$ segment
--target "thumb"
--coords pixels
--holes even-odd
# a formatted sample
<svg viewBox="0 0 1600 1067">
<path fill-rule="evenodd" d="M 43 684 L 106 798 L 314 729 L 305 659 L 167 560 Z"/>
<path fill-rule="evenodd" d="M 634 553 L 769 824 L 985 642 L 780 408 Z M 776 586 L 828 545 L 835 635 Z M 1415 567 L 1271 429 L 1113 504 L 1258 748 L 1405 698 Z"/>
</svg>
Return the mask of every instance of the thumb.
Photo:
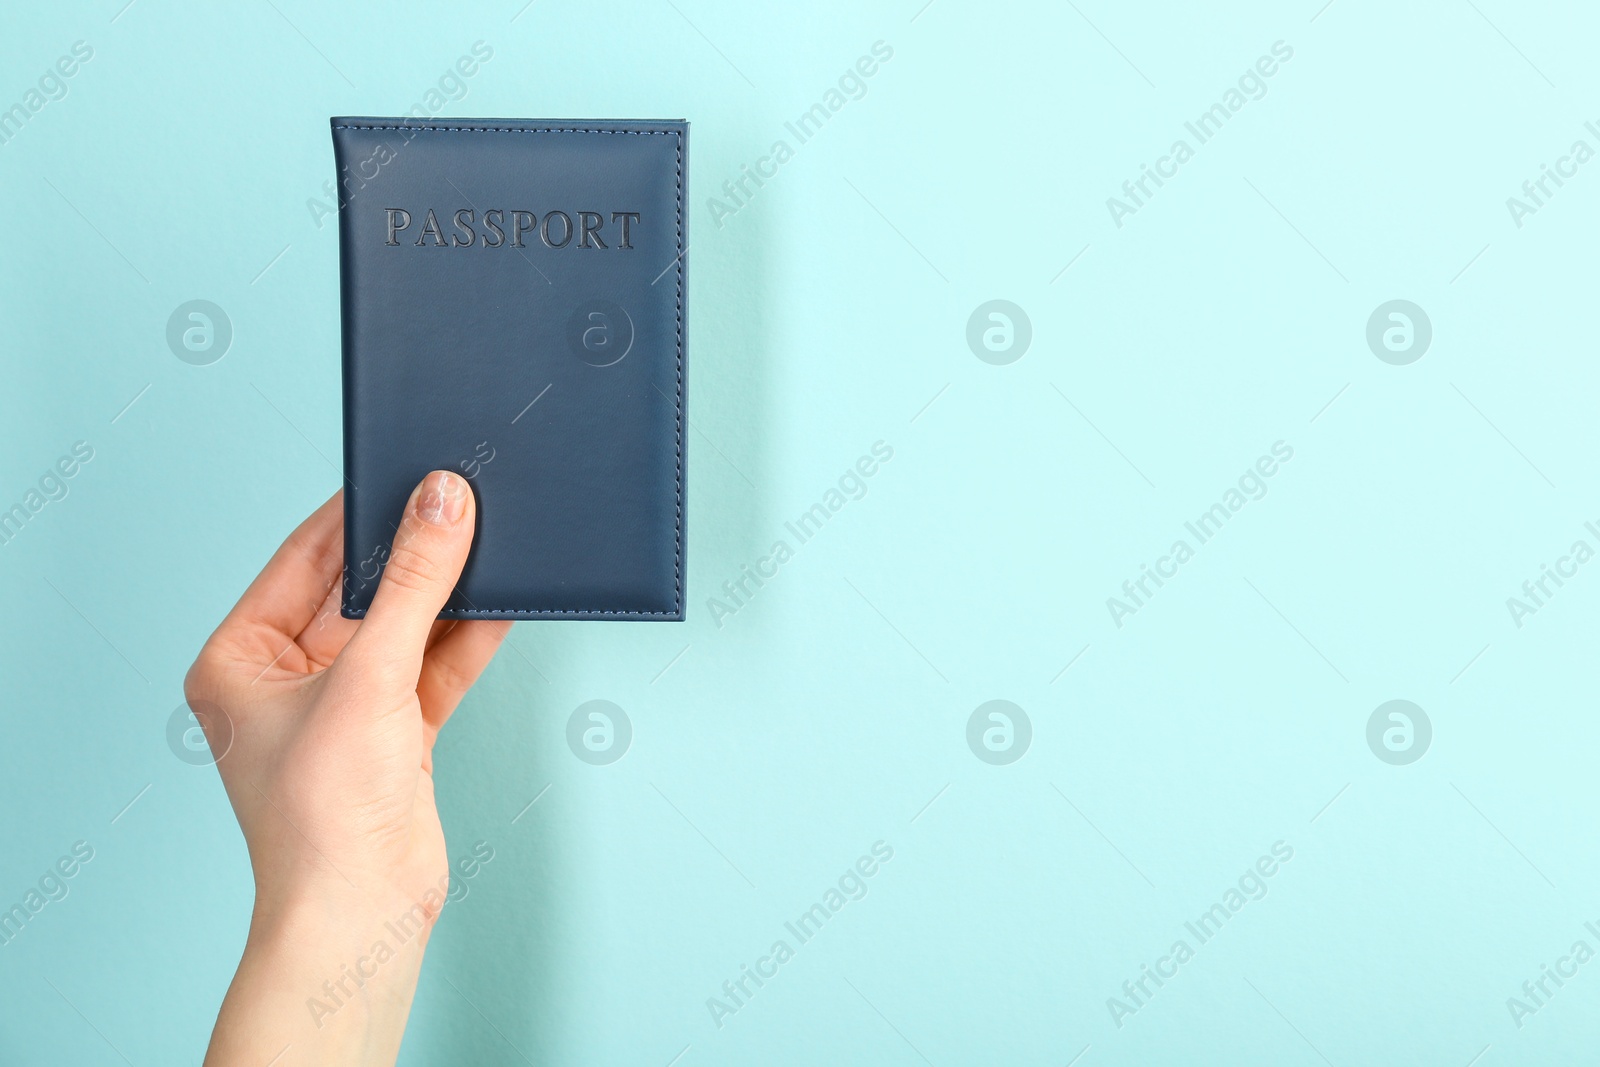
<svg viewBox="0 0 1600 1067">
<path fill-rule="evenodd" d="M 427 475 L 410 496 L 372 603 L 349 647 L 357 660 L 403 674 L 413 686 L 419 673 L 428 636 L 438 614 L 452 594 L 470 550 L 475 523 L 475 500 L 464 478 L 447 471 L 435 471 Z"/>
</svg>

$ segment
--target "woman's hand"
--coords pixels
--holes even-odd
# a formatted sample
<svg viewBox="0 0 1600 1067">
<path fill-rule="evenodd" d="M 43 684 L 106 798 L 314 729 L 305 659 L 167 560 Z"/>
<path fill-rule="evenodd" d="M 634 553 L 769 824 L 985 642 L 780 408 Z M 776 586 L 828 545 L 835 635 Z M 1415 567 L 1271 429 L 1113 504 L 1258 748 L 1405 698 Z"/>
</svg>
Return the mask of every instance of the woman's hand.
<svg viewBox="0 0 1600 1067">
<path fill-rule="evenodd" d="M 465 563 L 476 523 L 473 495 L 461 477 L 444 471 L 430 473 L 411 495 L 367 616 L 359 621 L 341 618 L 342 493 L 329 500 L 291 535 L 203 647 L 185 682 L 186 697 L 203 726 L 248 846 L 257 890 L 245 954 L 219 1014 L 205 1064 L 212 1067 L 312 1064 L 392 1064 L 398 1052 L 425 945 L 448 888 L 448 858 L 433 793 L 432 747 L 439 730 L 496 651 L 510 622 L 437 622 Z"/>
</svg>

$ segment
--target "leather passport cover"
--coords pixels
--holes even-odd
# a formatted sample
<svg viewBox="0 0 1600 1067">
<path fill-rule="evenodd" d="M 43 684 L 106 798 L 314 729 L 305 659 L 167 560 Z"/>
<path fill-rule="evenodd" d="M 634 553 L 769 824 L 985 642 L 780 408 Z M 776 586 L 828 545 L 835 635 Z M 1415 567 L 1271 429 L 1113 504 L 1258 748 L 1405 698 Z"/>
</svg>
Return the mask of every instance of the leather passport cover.
<svg viewBox="0 0 1600 1067">
<path fill-rule="evenodd" d="M 441 618 L 679 620 L 684 619 L 686 121 L 333 119 L 331 123 L 339 178 L 345 491 L 344 616 L 359 619 L 370 604 L 411 489 L 432 469 L 450 469 L 466 477 L 476 497 L 478 522 L 472 556 Z"/>
</svg>

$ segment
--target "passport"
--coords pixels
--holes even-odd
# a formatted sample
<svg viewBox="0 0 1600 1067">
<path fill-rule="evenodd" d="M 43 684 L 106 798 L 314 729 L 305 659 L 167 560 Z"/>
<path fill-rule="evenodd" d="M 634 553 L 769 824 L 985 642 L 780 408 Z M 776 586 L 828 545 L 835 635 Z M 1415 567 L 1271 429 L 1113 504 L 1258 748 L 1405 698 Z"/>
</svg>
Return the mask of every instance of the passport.
<svg viewBox="0 0 1600 1067">
<path fill-rule="evenodd" d="M 345 555 L 342 615 L 360 619 L 371 603 L 408 496 L 428 471 L 447 468 L 465 477 L 476 498 L 477 526 L 469 561 L 440 618 L 683 620 L 685 597 L 685 337 L 687 121 L 335 118 L 331 122 L 338 176 L 341 285 Z"/>
</svg>

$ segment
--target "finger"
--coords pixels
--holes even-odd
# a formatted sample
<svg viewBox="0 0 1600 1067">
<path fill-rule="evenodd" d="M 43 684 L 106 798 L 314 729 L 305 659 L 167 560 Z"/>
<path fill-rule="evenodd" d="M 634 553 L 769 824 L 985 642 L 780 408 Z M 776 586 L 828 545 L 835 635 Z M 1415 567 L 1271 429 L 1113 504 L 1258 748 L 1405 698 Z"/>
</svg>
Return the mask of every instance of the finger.
<svg viewBox="0 0 1600 1067">
<path fill-rule="evenodd" d="M 426 643 L 440 611 L 452 593 L 470 549 L 475 519 L 474 500 L 465 480 L 451 472 L 437 471 L 428 474 L 410 496 L 370 608 L 347 649 L 357 661 L 379 667 L 408 687 L 413 686 L 419 674 Z"/>
<path fill-rule="evenodd" d="M 511 627 L 511 621 L 465 621 L 438 640 L 424 657 L 416 689 L 425 722 L 436 731 L 441 728 L 469 688 L 474 684 L 497 650 Z"/>
<path fill-rule="evenodd" d="M 342 599 L 342 581 L 336 579 L 314 617 L 294 640 L 303 651 L 309 669 L 320 670 L 331 664 L 356 631 L 359 624 L 357 620 L 344 618 L 341 613 Z"/>
<path fill-rule="evenodd" d="M 460 624 L 460 620 L 438 620 L 430 629 L 426 642 L 426 649 L 430 649 L 444 636 Z"/>
<path fill-rule="evenodd" d="M 285 640 L 293 639 L 314 619 L 330 588 L 336 584 L 342 561 L 342 489 L 311 514 L 282 544 L 219 627 L 219 632 L 238 627 L 264 627 Z"/>
</svg>

